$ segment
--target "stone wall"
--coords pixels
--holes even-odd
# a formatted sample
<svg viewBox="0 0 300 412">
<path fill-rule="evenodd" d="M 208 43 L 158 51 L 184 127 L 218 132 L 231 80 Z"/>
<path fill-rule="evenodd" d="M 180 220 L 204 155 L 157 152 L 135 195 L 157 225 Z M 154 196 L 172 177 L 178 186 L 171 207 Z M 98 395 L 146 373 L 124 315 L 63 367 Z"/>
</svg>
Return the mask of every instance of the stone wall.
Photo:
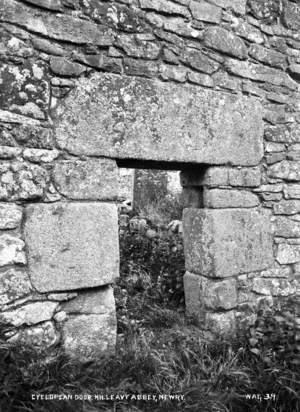
<svg viewBox="0 0 300 412">
<path fill-rule="evenodd" d="M 111 285 L 118 274 L 118 248 L 116 207 L 117 191 L 117 163 L 131 168 L 134 161 L 145 161 L 182 170 L 182 183 L 190 207 L 184 213 L 187 273 L 185 279 L 187 310 L 196 313 L 203 322 L 203 327 L 213 332 L 232 333 L 236 327 L 253 321 L 257 309 L 262 305 L 272 305 L 277 298 L 295 294 L 300 268 L 300 109 L 299 89 L 300 69 L 300 5 L 298 1 L 278 0 L 129 0 L 109 1 L 81 0 L 0 0 L 1 45 L 0 50 L 0 201 L 0 290 L 1 320 L 10 325 L 7 336 L 10 340 L 28 341 L 37 346 L 52 346 L 62 341 L 68 353 L 90 357 L 113 349 L 116 335 L 114 300 Z"/>
</svg>

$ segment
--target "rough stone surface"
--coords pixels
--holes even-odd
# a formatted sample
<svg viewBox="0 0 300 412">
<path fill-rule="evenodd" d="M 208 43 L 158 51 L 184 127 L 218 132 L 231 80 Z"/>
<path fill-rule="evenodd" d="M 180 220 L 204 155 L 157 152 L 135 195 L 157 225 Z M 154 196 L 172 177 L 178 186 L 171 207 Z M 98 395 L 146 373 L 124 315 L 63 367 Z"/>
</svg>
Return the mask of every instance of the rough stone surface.
<svg viewBox="0 0 300 412">
<path fill-rule="evenodd" d="M 200 299 L 203 299 L 204 304 L 206 308 L 214 310 L 226 310 L 235 308 L 237 305 L 236 279 L 228 279 L 221 281 L 214 282 L 202 276 L 202 288 L 200 294 Z"/>
<path fill-rule="evenodd" d="M 74 43 L 83 44 L 87 43 L 102 46 L 109 46 L 112 42 L 112 34 L 106 29 L 91 22 L 74 17 L 66 14 L 60 15 L 59 24 L 58 24 L 56 15 L 43 12 L 34 12 L 29 8 L 13 0 L 0 0 L 0 21 L 14 23 L 32 32 L 37 33 L 52 38 L 56 40 Z"/>
<path fill-rule="evenodd" d="M 74 76 L 76 77 L 86 71 L 86 67 L 80 64 L 72 62 L 64 58 L 60 57 L 52 57 L 50 61 L 50 67 L 53 73 L 58 75 L 65 76 L 70 76 L 70 77 Z"/>
<path fill-rule="evenodd" d="M 55 184 L 59 192 L 70 199 L 93 200 L 115 200 L 118 195 L 118 170 L 116 164 L 113 160 L 105 159 L 90 159 L 86 161 L 67 161 L 57 162 L 54 168 L 53 175 Z"/>
<path fill-rule="evenodd" d="M 39 149 L 26 148 L 23 152 L 23 158 L 30 161 L 30 162 L 37 163 L 49 163 L 53 161 L 58 158 L 60 152 L 55 149 L 51 150 Z"/>
<path fill-rule="evenodd" d="M 78 293 L 76 292 L 72 292 L 74 293 L 51 293 L 47 296 L 49 300 L 59 301 L 59 302 L 72 300 L 73 299 L 78 296 Z"/>
<path fill-rule="evenodd" d="M 230 73 L 246 78 L 254 80 L 260 82 L 268 82 L 276 86 L 283 86 L 289 89 L 294 90 L 298 89 L 297 83 L 292 80 L 287 74 L 277 69 L 248 62 L 249 61 L 241 61 L 233 59 L 228 59 L 226 63 L 226 67 Z"/>
<path fill-rule="evenodd" d="M 74 94 L 67 98 L 65 111 L 62 115 L 55 133 L 60 146 L 75 154 L 102 155 L 118 158 L 127 158 L 188 162 L 225 163 L 248 165 L 256 165 L 262 157 L 262 134 L 261 111 L 258 103 L 250 98 L 241 98 L 199 89 L 192 86 L 177 86 L 144 79 L 120 77 L 115 75 L 94 75 L 90 80 L 81 80 Z"/>
<path fill-rule="evenodd" d="M 200 274 L 211 277 L 226 277 L 249 272 L 266 269 L 273 263 L 273 257 L 270 220 L 269 212 L 258 209 L 251 210 L 243 209 L 213 210 L 185 209 L 183 215 L 186 269 L 191 272 Z"/>
<path fill-rule="evenodd" d="M 120 34 L 117 38 L 117 43 L 116 45 L 120 48 L 130 57 L 142 58 L 146 59 L 155 60 L 159 55 L 161 49 L 159 45 L 154 42 L 149 42 L 141 40 L 142 41 L 137 41 L 136 36 L 129 34 Z"/>
<path fill-rule="evenodd" d="M 177 15 L 181 15 L 188 18 L 189 14 L 187 8 L 168 0 L 140 0 L 140 4 L 142 9 L 155 10 L 155 11 L 173 15 L 173 14 Z"/>
<path fill-rule="evenodd" d="M 275 230 L 274 232 L 276 236 L 278 236 L 288 238 L 294 238 L 300 237 L 300 222 L 287 217 L 278 217 L 275 222 Z"/>
<path fill-rule="evenodd" d="M 261 20 L 265 20 L 268 22 L 272 22 L 275 18 L 279 16 L 280 12 L 280 2 L 277 0 L 249 0 L 248 4 L 253 14 L 256 18 Z"/>
<path fill-rule="evenodd" d="M 21 222 L 22 216 L 22 208 L 14 204 L 4 203 L 0 203 L 0 229 L 13 229 L 19 226 Z"/>
<path fill-rule="evenodd" d="M 27 295 L 31 292 L 31 285 L 29 279 L 28 274 L 20 269 L 11 268 L 0 273 L 0 306 L 5 305 Z"/>
<path fill-rule="evenodd" d="M 11 147 L 7 146 L 0 146 L 0 158 L 3 159 L 13 159 L 18 156 L 22 153 L 22 149 L 20 148 Z"/>
<path fill-rule="evenodd" d="M 274 208 L 273 206 L 274 212 L 275 214 L 290 215 L 294 215 L 298 213 L 300 213 L 300 200 L 282 200 L 281 202 L 274 204 Z"/>
<path fill-rule="evenodd" d="M 295 285 L 293 285 L 286 279 L 281 279 L 257 278 L 253 280 L 253 291 L 259 294 L 265 295 L 280 296 L 288 296 L 293 294 L 296 292 Z"/>
<path fill-rule="evenodd" d="M 223 8 L 229 9 L 230 8 L 236 12 L 237 13 L 242 15 L 245 14 L 246 10 L 246 0 L 214 0 L 211 2 Z"/>
<path fill-rule="evenodd" d="M 82 292 L 75 298 L 69 301 L 62 304 L 61 307 L 66 313 L 73 314 L 104 314 L 109 311 L 113 311 L 115 307 L 113 289 L 111 286 L 105 286 L 100 289 L 94 290 L 87 292 Z"/>
<path fill-rule="evenodd" d="M 24 200 L 41 198 L 43 195 L 48 182 L 48 176 L 47 171 L 40 166 L 18 161 L 9 163 L 7 160 L 0 165 L 0 200 Z"/>
<path fill-rule="evenodd" d="M 271 166 L 270 167 L 268 171 L 269 176 L 274 178 L 278 178 L 291 181 L 300 181 L 300 162 L 295 162 L 286 160 L 279 163 L 277 163 Z"/>
<path fill-rule="evenodd" d="M 234 337 L 236 329 L 236 324 L 235 311 L 229 311 L 221 313 L 207 313 L 206 322 L 206 328 L 211 332 L 217 335 L 224 336 L 230 338 Z"/>
<path fill-rule="evenodd" d="M 292 270 L 290 266 L 282 266 L 278 265 L 278 267 L 272 268 L 265 271 L 262 271 L 260 274 L 261 277 L 276 278 L 280 277 L 284 278 L 288 278 L 291 277 L 292 273 Z"/>
<path fill-rule="evenodd" d="M 61 0 L 25 0 L 25 2 L 32 4 L 36 6 L 54 11 L 61 11 L 62 9 L 62 5 Z"/>
<path fill-rule="evenodd" d="M 186 309 L 188 314 L 194 314 L 198 316 L 203 318 L 204 312 L 204 302 L 200 299 L 201 285 L 202 281 L 201 276 L 188 272 L 186 272 L 183 278 L 184 282 L 185 300 Z"/>
<path fill-rule="evenodd" d="M 205 172 L 201 181 L 200 180 L 200 185 L 202 185 L 210 187 L 215 187 L 219 186 L 228 185 L 229 184 L 228 175 L 228 171 L 226 168 L 220 167 L 209 167 Z"/>
<path fill-rule="evenodd" d="M 216 282 L 202 276 L 188 272 L 186 272 L 184 276 L 185 297 L 187 313 L 196 315 L 200 322 L 202 322 L 204 326 L 212 314 L 211 310 L 219 310 L 223 311 L 237 307 L 236 279 L 228 279 Z M 224 332 L 220 331 L 221 335 Z"/>
<path fill-rule="evenodd" d="M 9 234 L 0 235 L 0 267 L 3 266 L 13 264 L 26 264 L 26 258 L 24 250 L 25 244 L 23 240 L 19 238 Z"/>
<path fill-rule="evenodd" d="M 113 282 L 118 275 L 119 256 L 118 245 L 117 216 L 116 206 L 112 204 L 98 203 L 59 203 L 55 204 L 34 204 L 27 207 L 26 212 L 25 237 L 28 249 L 29 271 L 30 277 L 34 287 L 41 292 L 60 291 L 100 286 Z"/>
<path fill-rule="evenodd" d="M 300 5 L 295 2 L 286 1 L 285 3 L 284 1 L 284 7 L 283 20 L 286 26 L 290 29 L 298 31 L 300 30 Z"/>
<path fill-rule="evenodd" d="M 22 307 L 9 311 L 4 312 L 0 315 L 3 322 L 8 323 L 17 327 L 24 325 L 32 325 L 46 321 L 51 319 L 58 304 L 54 302 L 38 302 L 30 303 Z"/>
<path fill-rule="evenodd" d="M 222 11 L 221 9 L 205 1 L 197 2 L 192 0 L 189 6 L 191 11 L 192 16 L 197 20 L 204 21 L 212 23 L 219 23 L 221 19 Z"/>
<path fill-rule="evenodd" d="M 300 185 L 299 183 L 295 184 L 296 183 L 292 184 L 285 185 L 284 190 L 284 195 L 286 199 L 300 199 Z"/>
<path fill-rule="evenodd" d="M 300 262 L 300 244 L 287 244 L 283 243 L 278 245 L 277 261 L 281 264 L 288 264 Z"/>
<path fill-rule="evenodd" d="M 259 205 L 259 201 L 256 195 L 248 191 L 242 190 L 237 190 L 215 189 L 204 189 L 204 206 L 208 208 L 248 208 L 255 207 Z"/>
<path fill-rule="evenodd" d="M 48 82 L 46 81 L 44 73 L 45 69 L 44 65 L 41 62 L 32 64 L 26 60 L 22 66 L 22 67 L 15 66 L 11 64 L 2 64 L 0 70 L 0 77 L 2 80 L 0 84 L 0 103 L 1 109 L 6 109 L 18 114 L 31 117 L 42 120 L 46 119 L 46 111 L 49 104 L 50 95 Z"/>
<path fill-rule="evenodd" d="M 242 39 L 230 32 L 222 28 L 218 27 L 210 28 L 205 32 L 204 40 L 204 44 L 209 47 L 240 59 L 245 59 L 247 56 L 247 49 L 245 44 Z"/>
<path fill-rule="evenodd" d="M 161 65 L 160 69 L 161 77 L 166 80 L 173 80 L 180 83 L 185 82 L 187 74 L 187 70 L 184 68 L 177 68 L 176 66 L 166 65 Z"/>
<path fill-rule="evenodd" d="M 94 359 L 104 354 L 111 354 L 115 351 L 116 337 L 116 319 L 114 311 L 106 314 L 79 315 L 72 317 L 65 322 L 63 329 L 63 342 L 66 353 L 70 356 L 78 359 L 85 360 Z"/>
<path fill-rule="evenodd" d="M 188 71 L 187 76 L 190 82 L 204 86 L 210 88 L 214 86 L 214 82 L 212 78 L 208 75 L 203 73 L 189 72 Z"/>
<path fill-rule="evenodd" d="M 50 348 L 54 346 L 58 343 L 59 339 L 59 334 L 56 330 L 52 321 L 47 321 L 42 324 L 30 327 L 22 330 L 7 341 L 11 342 L 18 342 L 24 345 L 27 345 L 32 348 L 42 351 L 46 349 Z"/>
<path fill-rule="evenodd" d="M 97 53 L 99 54 L 81 55 L 78 54 L 74 56 L 74 59 L 88 66 L 92 67 L 106 71 L 110 71 L 113 73 L 122 73 L 122 68 L 121 59 L 108 57 L 106 54 L 102 53 Z M 89 68 L 88 71 L 90 71 Z"/>
<path fill-rule="evenodd" d="M 173 17 L 163 21 L 163 26 L 166 31 L 174 33 L 174 34 L 189 38 L 201 38 L 202 36 L 200 32 L 194 28 L 192 27 L 191 23 L 187 24 L 185 20 L 182 18 Z"/>
<path fill-rule="evenodd" d="M 273 67 L 277 67 L 283 69 L 287 68 L 287 59 L 286 55 L 277 51 L 271 50 L 257 44 L 253 44 L 255 45 L 251 45 L 249 52 L 250 56 L 261 62 L 271 66 Z"/>
<path fill-rule="evenodd" d="M 46 149 L 53 148 L 54 144 L 53 135 L 51 129 L 39 126 L 41 125 L 32 122 L 34 120 L 23 116 L 21 121 L 17 121 L 12 131 L 9 126 L 6 130 L 1 133 L 2 139 L 7 132 L 8 137 L 8 141 L 11 145 L 13 141 L 14 143 L 19 145 L 27 147 L 36 148 L 42 148 Z M 14 120 L 18 120 L 14 114 Z M 0 120 L 1 118 L 1 109 L 0 111 Z M 7 142 L 6 138 L 3 140 Z M 6 115 L 6 120 L 8 120 L 7 117 Z M 31 120 L 31 122 L 28 121 Z"/>
<path fill-rule="evenodd" d="M 265 128 L 265 139 L 272 142 L 281 143 L 300 143 L 300 126 L 297 124 L 294 124 L 290 125 L 286 125 L 288 126 L 282 125 L 270 126 Z"/>
<path fill-rule="evenodd" d="M 234 32 L 242 38 L 255 43 L 260 44 L 264 43 L 264 38 L 262 32 L 258 29 L 244 21 L 240 20 L 235 20 L 234 28 Z"/>
<path fill-rule="evenodd" d="M 231 186 L 250 187 L 254 187 L 259 186 L 259 185 L 261 181 L 261 173 L 259 168 L 258 167 L 256 168 L 251 168 L 233 169 L 229 169 L 228 173 L 229 175 L 229 183 Z"/>
<path fill-rule="evenodd" d="M 201 51 L 191 48 L 186 48 L 180 57 L 181 59 L 186 65 L 191 67 L 191 68 L 204 73 L 210 74 L 210 75 L 217 71 L 219 67 L 219 63 L 212 59 Z"/>
<path fill-rule="evenodd" d="M 255 187 L 260 185 L 261 179 L 261 173 L 259 167 L 251 168 L 236 168 L 214 167 L 206 167 L 198 171 L 182 171 L 180 174 L 180 182 L 183 187 L 192 186 L 201 186 L 214 187 L 227 186 L 229 185 L 235 187 Z"/>
</svg>

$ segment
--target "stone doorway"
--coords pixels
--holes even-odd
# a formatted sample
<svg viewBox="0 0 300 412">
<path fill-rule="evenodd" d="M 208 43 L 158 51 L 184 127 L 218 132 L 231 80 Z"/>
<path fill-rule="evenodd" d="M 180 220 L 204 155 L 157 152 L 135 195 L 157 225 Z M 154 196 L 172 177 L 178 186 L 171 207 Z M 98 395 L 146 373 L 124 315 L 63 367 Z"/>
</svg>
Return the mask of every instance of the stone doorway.
<svg viewBox="0 0 300 412">
<path fill-rule="evenodd" d="M 251 291 L 260 283 L 260 272 L 273 266 L 273 250 L 269 211 L 263 207 L 256 191 L 261 183 L 261 161 L 263 153 L 261 108 L 252 98 L 229 95 L 189 85 L 168 84 L 155 80 L 109 74 L 95 74 L 90 77 L 79 79 L 75 88 L 55 113 L 54 132 L 58 149 L 52 150 L 41 170 L 43 189 L 23 204 L 24 218 L 21 226 L 24 243 L 18 242 L 23 250 L 26 244 L 26 262 L 32 287 L 47 310 L 41 321 L 50 321 L 53 340 L 61 338 L 68 353 L 76 356 L 93 357 L 100 353 L 114 350 L 116 336 L 115 305 L 110 288 L 119 274 L 119 253 L 117 208 L 119 167 L 181 170 L 181 182 L 187 205 L 183 217 L 186 268 L 185 287 L 187 310 L 192 313 L 205 315 L 201 320 L 204 329 L 219 333 L 231 333 L 239 322 L 252 317 L 247 308 L 256 305 L 257 297 Z M 27 168 L 34 174 L 37 169 L 23 162 L 20 167 Z M 35 159 L 32 153 L 24 151 L 28 159 Z M 257 285 L 252 280 L 258 274 Z"/>
</svg>

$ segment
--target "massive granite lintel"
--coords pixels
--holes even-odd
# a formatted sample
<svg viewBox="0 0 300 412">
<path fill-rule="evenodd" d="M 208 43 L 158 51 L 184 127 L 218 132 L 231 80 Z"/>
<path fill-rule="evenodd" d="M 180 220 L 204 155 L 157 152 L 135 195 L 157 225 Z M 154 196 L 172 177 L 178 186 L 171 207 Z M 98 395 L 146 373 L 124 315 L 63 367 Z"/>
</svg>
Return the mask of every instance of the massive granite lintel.
<svg viewBox="0 0 300 412">
<path fill-rule="evenodd" d="M 64 105 L 56 114 L 60 119 L 55 122 L 57 124 L 56 135 L 57 141 L 61 148 L 77 155 L 106 156 L 118 159 L 128 158 L 142 160 L 242 165 L 247 166 L 257 165 L 263 156 L 262 137 L 263 133 L 262 112 L 260 103 L 254 98 L 218 92 L 190 85 L 176 85 L 155 80 L 109 74 L 95 74 L 90 78 L 79 79 L 76 89 L 66 98 Z"/>
</svg>

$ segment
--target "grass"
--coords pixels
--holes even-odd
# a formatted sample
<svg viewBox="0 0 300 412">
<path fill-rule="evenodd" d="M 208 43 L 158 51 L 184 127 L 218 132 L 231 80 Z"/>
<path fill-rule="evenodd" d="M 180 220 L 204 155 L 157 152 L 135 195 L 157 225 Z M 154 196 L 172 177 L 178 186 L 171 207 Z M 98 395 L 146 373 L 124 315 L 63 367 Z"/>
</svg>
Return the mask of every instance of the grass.
<svg viewBox="0 0 300 412">
<path fill-rule="evenodd" d="M 196 326 L 179 313 L 177 320 L 168 310 L 153 308 L 147 314 L 152 323 L 138 328 L 128 326 L 126 333 L 121 334 L 115 356 L 84 364 L 68 360 L 62 353 L 44 361 L 29 351 L 2 343 L 0 347 L 1 371 L 0 410 L 4 412 L 23 411 L 49 412 L 56 411 L 146 411 L 197 411 L 210 412 L 215 411 L 250 412 L 257 411 L 296 412 L 300 405 L 296 390 L 299 383 L 299 373 L 296 368 L 287 367 L 284 362 L 268 365 L 259 357 L 251 352 L 249 345 L 245 342 L 228 343 L 221 341 L 210 343 L 202 339 Z M 185 396 L 183 400 L 139 401 L 120 401 L 116 402 L 102 400 L 82 401 L 78 400 L 62 401 L 32 401 L 29 396 L 35 393 L 44 393 L 83 394 L 154 394 L 158 396 L 168 394 Z M 263 397 L 275 393 L 276 400 L 245 399 L 247 394 L 259 394 Z"/>
<path fill-rule="evenodd" d="M 249 331 L 249 335 L 241 337 L 232 342 L 216 339 L 213 343 L 204 339 L 197 325 L 196 320 L 185 315 L 181 294 L 182 283 L 178 281 L 183 269 L 175 270 L 182 262 L 179 237 L 161 241 L 154 238 L 155 260 L 149 251 L 149 241 L 142 242 L 139 235 L 129 236 L 124 233 L 123 252 L 121 256 L 121 277 L 115 289 L 118 321 L 118 341 L 115 355 L 84 364 L 67 358 L 63 353 L 47 354 L 42 358 L 27 348 L 7 344 L 0 338 L 0 412 L 83 412 L 108 411 L 133 412 L 137 411 L 166 412 L 186 411 L 199 412 L 295 412 L 300 410 L 299 387 L 299 366 L 296 361 L 299 347 L 290 313 L 286 316 L 261 315 L 256 327 Z M 31 400 L 33 394 L 51 394 L 72 395 L 72 400 Z M 95 395 L 123 394 L 134 395 L 136 399 L 110 400 L 95 398 Z M 156 400 L 138 400 L 138 395 L 156 395 Z M 74 399 L 79 394 L 92 397 L 86 400 Z M 173 260 L 170 250 L 175 254 Z M 155 275 L 151 275 L 149 267 Z M 159 267 L 154 267 L 156 261 Z"/>
</svg>

